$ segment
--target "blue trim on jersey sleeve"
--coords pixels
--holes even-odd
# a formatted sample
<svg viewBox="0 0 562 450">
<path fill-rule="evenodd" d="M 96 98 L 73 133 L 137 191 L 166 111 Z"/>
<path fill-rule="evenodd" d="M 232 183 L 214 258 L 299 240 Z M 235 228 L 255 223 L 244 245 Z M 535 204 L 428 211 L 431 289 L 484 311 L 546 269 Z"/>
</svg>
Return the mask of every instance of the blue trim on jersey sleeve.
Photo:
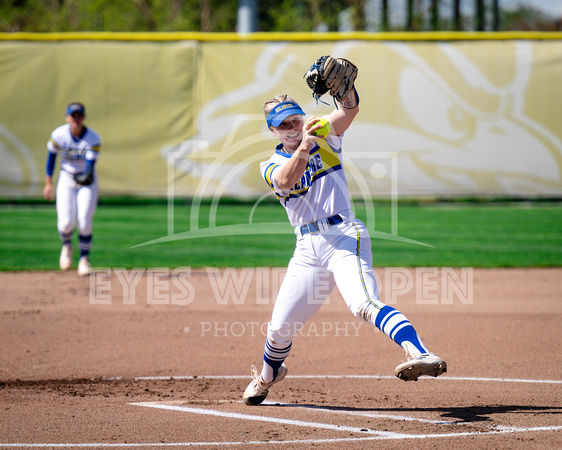
<svg viewBox="0 0 562 450">
<path fill-rule="evenodd" d="M 267 167 L 264 172 L 264 178 L 267 184 L 273 189 L 273 184 L 271 176 L 274 169 L 280 166 L 277 164 L 272 163 L 267 166 Z"/>
<path fill-rule="evenodd" d="M 48 152 L 48 155 L 46 161 L 46 175 L 51 176 L 53 175 L 54 171 L 55 163 L 57 154 L 53 152 Z"/>
</svg>

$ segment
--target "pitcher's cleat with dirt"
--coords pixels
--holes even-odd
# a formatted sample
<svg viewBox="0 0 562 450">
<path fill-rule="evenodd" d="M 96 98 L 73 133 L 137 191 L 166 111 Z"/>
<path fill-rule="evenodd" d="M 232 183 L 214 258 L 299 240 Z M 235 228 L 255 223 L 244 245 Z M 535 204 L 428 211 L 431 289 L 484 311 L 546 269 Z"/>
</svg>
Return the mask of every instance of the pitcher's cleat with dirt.
<svg viewBox="0 0 562 450">
<path fill-rule="evenodd" d="M 269 388 L 274 384 L 284 379 L 288 373 L 288 369 L 286 365 L 282 364 L 278 371 L 277 377 L 273 381 L 268 383 L 263 380 L 260 374 L 257 373 L 257 369 L 252 365 L 251 369 L 253 378 L 252 382 L 250 382 L 243 395 L 244 404 L 251 406 L 259 405 L 264 401 L 268 394 Z"/>
<path fill-rule="evenodd" d="M 409 357 L 408 361 L 399 365 L 395 369 L 395 376 L 405 381 L 417 381 L 420 376 L 432 376 L 436 377 L 446 372 L 447 372 L 447 363 L 436 355 L 432 353 L 426 353 L 413 357 Z"/>
</svg>

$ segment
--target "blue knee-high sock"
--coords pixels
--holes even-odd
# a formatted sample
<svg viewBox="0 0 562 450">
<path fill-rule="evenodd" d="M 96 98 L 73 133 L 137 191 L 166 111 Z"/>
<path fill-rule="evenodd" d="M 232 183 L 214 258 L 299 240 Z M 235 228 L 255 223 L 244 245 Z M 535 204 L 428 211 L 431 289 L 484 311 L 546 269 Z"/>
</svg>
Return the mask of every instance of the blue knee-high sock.
<svg viewBox="0 0 562 450">
<path fill-rule="evenodd" d="M 407 318 L 401 313 L 395 309 L 389 306 L 384 306 L 378 313 L 375 322 L 376 327 L 378 328 L 398 344 L 404 347 L 402 343 L 409 343 L 420 353 L 428 353 L 427 349 L 422 342 L 416 331 Z"/>
<path fill-rule="evenodd" d="M 266 380 L 271 381 L 276 379 L 279 369 L 284 361 L 288 356 L 292 346 L 292 343 L 286 346 L 281 348 L 275 347 L 273 342 L 267 339 L 265 344 L 264 355 L 264 363 L 271 367 L 273 372 L 273 376 L 272 380 Z"/>
</svg>

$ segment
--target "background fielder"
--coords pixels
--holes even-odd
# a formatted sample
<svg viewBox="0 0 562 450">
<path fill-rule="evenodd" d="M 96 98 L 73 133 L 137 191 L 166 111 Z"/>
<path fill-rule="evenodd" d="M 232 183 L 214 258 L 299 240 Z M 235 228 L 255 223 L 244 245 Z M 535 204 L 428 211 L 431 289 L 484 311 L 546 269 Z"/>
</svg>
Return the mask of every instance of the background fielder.
<svg viewBox="0 0 562 450">
<path fill-rule="evenodd" d="M 304 112 L 294 100 L 283 94 L 265 103 L 264 110 L 268 127 L 281 142 L 270 159 L 260 164 L 261 174 L 286 210 L 297 237 L 296 248 L 277 296 L 268 328 L 261 373 L 252 365 L 253 379 L 242 396 L 247 405 L 257 405 L 264 401 L 271 385 L 282 380 L 286 376 L 288 369 L 284 362 L 291 350 L 293 339 L 320 308 L 336 285 L 349 308 L 354 315 L 377 327 L 406 351 L 408 361 L 395 368 L 395 375 L 405 381 L 414 381 L 423 375 L 438 376 L 447 370 L 446 362 L 427 350 L 413 326 L 403 314 L 381 302 L 372 262 L 371 243 L 367 229 L 361 221 L 354 217 L 342 163 L 342 137 L 358 113 L 359 98 L 353 83 L 358 69 L 346 60 L 340 67 L 331 57 L 323 57 L 316 62 L 307 73 L 314 72 L 307 80 L 316 98 L 329 89 L 336 102 L 336 108 L 326 117 L 331 125 L 331 133 L 324 139 L 317 138 L 313 133 L 321 127 L 316 116 L 303 121 Z M 324 71 L 327 66 L 335 74 Z"/>
<path fill-rule="evenodd" d="M 57 229 L 62 243 L 62 247 L 59 262 L 60 270 L 67 270 L 72 267 L 73 259 L 73 249 L 72 240 L 75 224 L 77 223 L 80 257 L 78 265 L 78 275 L 88 275 L 91 271 L 89 257 L 92 240 L 92 231 L 93 219 L 97 206 L 99 191 L 98 182 L 94 167 L 100 150 L 101 142 L 99 135 L 93 130 L 84 125 L 85 113 L 85 106 L 80 103 L 71 103 L 66 109 L 66 124 L 54 129 L 47 144 L 48 150 L 46 165 L 45 187 L 43 191 L 44 197 L 48 200 L 53 200 L 53 190 L 52 179 L 57 154 L 61 154 L 61 168 L 59 174 L 56 191 Z"/>
</svg>

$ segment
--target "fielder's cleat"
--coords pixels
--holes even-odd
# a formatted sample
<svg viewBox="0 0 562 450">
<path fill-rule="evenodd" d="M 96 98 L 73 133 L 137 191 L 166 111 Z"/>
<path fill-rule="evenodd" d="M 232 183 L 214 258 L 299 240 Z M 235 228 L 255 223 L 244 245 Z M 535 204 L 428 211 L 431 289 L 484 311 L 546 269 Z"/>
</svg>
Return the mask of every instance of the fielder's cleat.
<svg viewBox="0 0 562 450">
<path fill-rule="evenodd" d="M 87 256 L 82 256 L 79 261 L 78 268 L 78 275 L 81 276 L 85 276 L 90 275 L 91 271 L 91 267 Z"/>
<path fill-rule="evenodd" d="M 252 406 L 261 404 L 264 401 L 268 394 L 268 389 L 274 384 L 284 379 L 288 372 L 287 366 L 283 363 L 279 369 L 276 379 L 268 383 L 263 380 L 260 374 L 257 373 L 257 369 L 252 364 L 251 370 L 253 379 L 246 389 L 243 395 L 243 399 L 246 405 Z"/>
<path fill-rule="evenodd" d="M 61 270 L 65 271 L 71 268 L 72 267 L 72 263 L 73 249 L 72 244 L 63 244 L 59 260 L 59 266 Z"/>
<path fill-rule="evenodd" d="M 425 353 L 413 358 L 410 358 L 408 362 L 402 363 L 395 368 L 395 376 L 405 381 L 416 381 L 421 376 L 427 375 L 436 377 L 446 372 L 447 372 L 447 363 L 436 355 L 432 353 Z"/>
</svg>

